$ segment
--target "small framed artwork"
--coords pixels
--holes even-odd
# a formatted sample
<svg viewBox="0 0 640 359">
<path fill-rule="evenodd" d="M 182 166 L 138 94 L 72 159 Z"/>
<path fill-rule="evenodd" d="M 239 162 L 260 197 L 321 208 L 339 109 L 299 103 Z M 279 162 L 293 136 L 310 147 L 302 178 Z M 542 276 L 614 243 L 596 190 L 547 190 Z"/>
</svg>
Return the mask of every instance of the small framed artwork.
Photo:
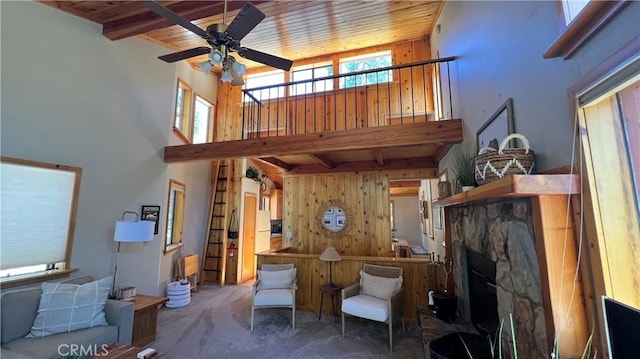
<svg viewBox="0 0 640 359">
<path fill-rule="evenodd" d="M 154 233 L 154 234 L 158 234 L 159 218 L 160 206 L 152 205 L 144 205 L 142 206 L 141 215 L 141 220 L 151 221 L 155 222 Z"/>
<path fill-rule="evenodd" d="M 433 209 L 433 225 L 434 229 L 442 229 L 442 211 L 443 207 L 439 206 L 434 206 Z"/>
<path fill-rule="evenodd" d="M 476 154 L 483 148 L 488 147 L 493 139 L 497 140 L 497 146 L 507 135 L 514 133 L 513 98 L 508 98 L 484 124 L 480 127 L 476 133 L 476 142 L 477 146 L 476 150 Z M 510 145 L 514 145 L 513 141 Z"/>
</svg>

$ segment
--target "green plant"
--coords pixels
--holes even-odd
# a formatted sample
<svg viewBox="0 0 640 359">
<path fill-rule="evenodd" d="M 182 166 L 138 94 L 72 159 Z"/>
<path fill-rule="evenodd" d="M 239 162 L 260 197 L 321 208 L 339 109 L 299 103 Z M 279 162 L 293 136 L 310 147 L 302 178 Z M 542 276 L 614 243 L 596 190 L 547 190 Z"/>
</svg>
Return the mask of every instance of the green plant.
<svg viewBox="0 0 640 359">
<path fill-rule="evenodd" d="M 253 179 L 258 182 L 262 182 L 260 180 L 260 174 L 258 170 L 254 167 L 248 167 L 246 171 L 246 177 Z"/>
<path fill-rule="evenodd" d="M 457 152 L 453 160 L 453 166 L 459 182 L 461 186 L 476 186 L 475 175 L 475 155 L 464 152 Z"/>
</svg>

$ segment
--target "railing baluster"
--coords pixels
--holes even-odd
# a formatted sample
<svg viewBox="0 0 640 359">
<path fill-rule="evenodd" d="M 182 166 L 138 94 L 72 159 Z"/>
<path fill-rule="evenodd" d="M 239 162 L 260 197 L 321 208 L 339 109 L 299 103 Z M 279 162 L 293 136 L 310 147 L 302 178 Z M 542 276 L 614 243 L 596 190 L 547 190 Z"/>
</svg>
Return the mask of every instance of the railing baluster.
<svg viewBox="0 0 640 359">
<path fill-rule="evenodd" d="M 414 123 L 416 122 L 415 115 L 415 104 L 414 99 L 415 101 L 414 95 L 413 76 L 413 67 L 411 67 L 409 68 L 410 72 L 410 76 L 411 92 L 411 99 L 412 115 L 412 119 L 413 117 L 412 123 Z"/>
<path fill-rule="evenodd" d="M 450 70 L 449 66 L 449 62 L 447 62 L 447 68 L 448 86 L 449 97 L 450 113 L 450 118 L 453 118 L 452 105 L 451 87 Z"/>
<path fill-rule="evenodd" d="M 425 122 L 428 122 L 429 118 L 428 113 L 427 92 L 427 86 L 426 88 L 427 79 L 425 73 L 425 66 L 427 65 L 421 65 L 422 72 L 422 76 L 424 88 L 423 87 L 424 100 L 423 105 L 424 103 Z"/>
<path fill-rule="evenodd" d="M 380 108 L 379 89 L 379 84 L 380 80 L 379 76 L 380 74 L 379 71 L 376 75 L 376 101 L 375 99 L 377 106 L 377 127 L 380 127 Z"/>
</svg>

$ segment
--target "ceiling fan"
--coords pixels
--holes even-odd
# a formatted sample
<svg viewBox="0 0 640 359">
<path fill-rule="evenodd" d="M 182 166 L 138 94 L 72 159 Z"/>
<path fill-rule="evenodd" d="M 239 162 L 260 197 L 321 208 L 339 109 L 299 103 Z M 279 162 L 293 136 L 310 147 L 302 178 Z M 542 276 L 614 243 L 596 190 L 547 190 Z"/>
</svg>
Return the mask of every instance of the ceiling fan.
<svg viewBox="0 0 640 359">
<path fill-rule="evenodd" d="M 145 1 L 145 5 L 148 9 L 203 38 L 212 47 L 198 47 L 165 55 L 158 57 L 164 61 L 170 63 L 205 54 L 209 54 L 209 59 L 199 65 L 206 74 L 216 65 L 221 64 L 222 68 L 221 82 L 229 82 L 233 85 L 243 85 L 242 75 L 247 68 L 239 62 L 229 53 L 235 52 L 241 57 L 289 72 L 293 61 L 241 46 L 240 41 L 265 18 L 265 14 L 260 11 L 257 7 L 250 3 L 245 3 L 238 14 L 230 24 L 226 26 L 227 0 L 224 1 L 223 24 L 211 24 L 205 30 L 193 24 L 186 19 L 154 1 Z"/>
</svg>

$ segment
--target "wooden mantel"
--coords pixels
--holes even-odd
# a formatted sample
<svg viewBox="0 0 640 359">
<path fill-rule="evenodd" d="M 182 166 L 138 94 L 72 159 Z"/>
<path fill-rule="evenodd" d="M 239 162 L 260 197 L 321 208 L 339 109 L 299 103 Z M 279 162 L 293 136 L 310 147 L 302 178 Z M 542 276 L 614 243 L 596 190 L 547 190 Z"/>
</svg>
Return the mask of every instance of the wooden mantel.
<svg viewBox="0 0 640 359">
<path fill-rule="evenodd" d="M 510 175 L 498 180 L 446 198 L 439 200 L 435 205 L 442 206 L 448 206 L 483 200 L 495 199 L 513 197 L 528 197 L 548 195 L 568 195 L 579 194 L 581 190 L 580 176 L 576 174 L 572 175 L 568 174 L 554 174 L 550 175 Z"/>
<path fill-rule="evenodd" d="M 558 337 L 558 351 L 561 358 L 579 358 L 586 343 L 590 332 L 585 306 L 585 301 L 581 276 L 577 275 L 578 267 L 578 237 L 575 233 L 581 233 L 573 224 L 579 222 L 575 219 L 570 203 L 570 198 L 581 193 L 580 175 L 562 174 L 540 175 L 512 175 L 458 194 L 439 200 L 435 205 L 444 207 L 519 197 L 527 197 L 531 199 L 531 204 L 536 252 L 538 260 L 541 285 L 542 303 L 545 313 L 546 330 L 549 350 L 553 347 L 553 338 Z M 449 211 L 445 211 L 445 236 L 447 256 L 452 258 L 452 229 Z M 449 289 L 453 290 L 455 286 L 451 281 L 452 275 L 448 284 Z"/>
</svg>

